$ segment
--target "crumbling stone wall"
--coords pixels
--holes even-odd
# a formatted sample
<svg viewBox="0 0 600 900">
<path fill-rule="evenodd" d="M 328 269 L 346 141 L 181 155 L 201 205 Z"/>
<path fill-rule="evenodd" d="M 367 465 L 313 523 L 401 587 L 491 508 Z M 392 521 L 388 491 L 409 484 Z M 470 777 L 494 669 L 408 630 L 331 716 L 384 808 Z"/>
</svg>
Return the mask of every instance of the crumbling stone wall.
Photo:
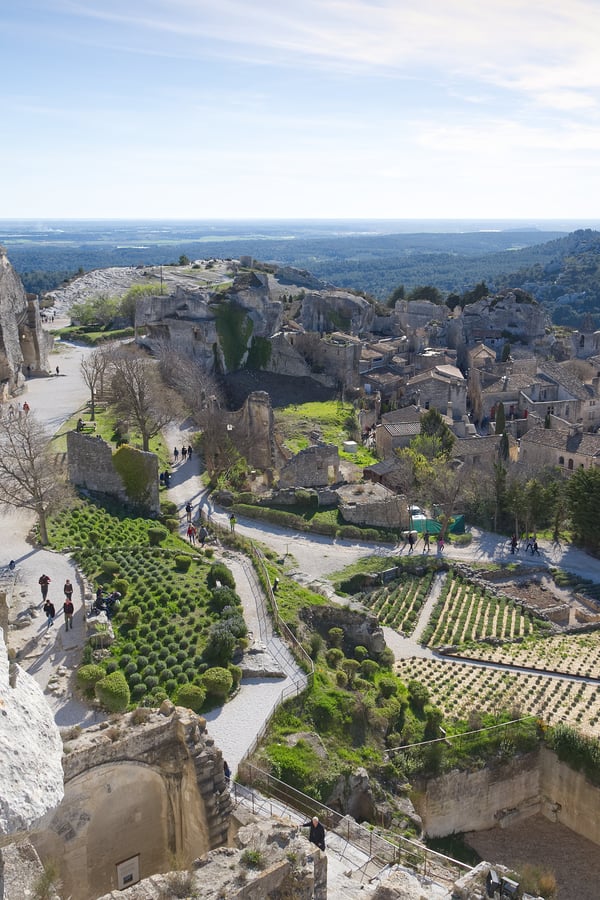
<svg viewBox="0 0 600 900">
<path fill-rule="evenodd" d="M 87 729 L 67 743 L 64 759 L 64 799 L 45 828 L 32 835 L 32 840 L 43 862 L 53 858 L 59 865 L 65 895 L 89 900 L 117 887 L 117 865 L 138 856 L 140 879 L 171 869 L 173 857 L 189 860 L 226 843 L 232 803 L 224 776 L 222 755 L 206 732 L 205 720 L 166 701 L 159 711 L 148 711 L 148 719 L 141 721 L 131 714 L 111 725 L 104 723 Z"/>
<path fill-rule="evenodd" d="M 281 488 L 294 487 L 321 487 L 340 480 L 339 453 L 336 445 L 315 445 L 300 451 L 285 464 L 281 468 L 279 474 L 279 484 Z"/>
<path fill-rule="evenodd" d="M 159 484 L 158 459 L 155 454 L 138 451 L 147 480 L 147 491 L 139 497 L 130 496 L 126 484 L 114 465 L 112 447 L 100 437 L 71 431 L 67 435 L 67 456 L 69 479 L 74 485 L 87 490 L 115 497 L 132 508 L 138 508 L 151 513 L 158 513 L 160 509 L 158 488 Z"/>
<path fill-rule="evenodd" d="M 376 527 L 399 528 L 406 519 L 406 501 L 404 497 L 392 491 L 380 484 L 372 482 L 367 482 L 357 485 L 345 485 L 337 489 L 340 513 L 345 521 L 353 524 Z"/>
</svg>

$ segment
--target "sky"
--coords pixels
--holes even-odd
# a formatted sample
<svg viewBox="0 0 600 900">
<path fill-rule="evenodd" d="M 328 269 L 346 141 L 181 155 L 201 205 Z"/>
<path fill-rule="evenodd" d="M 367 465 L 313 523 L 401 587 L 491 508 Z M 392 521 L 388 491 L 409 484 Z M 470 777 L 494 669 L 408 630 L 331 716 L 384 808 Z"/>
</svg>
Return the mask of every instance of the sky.
<svg viewBox="0 0 600 900">
<path fill-rule="evenodd" d="M 600 191 L 600 9 L 598 0 L 365 0 L 2 0 L 0 7 L 0 171 L 0 218 L 417 218 L 598 219 Z"/>
</svg>

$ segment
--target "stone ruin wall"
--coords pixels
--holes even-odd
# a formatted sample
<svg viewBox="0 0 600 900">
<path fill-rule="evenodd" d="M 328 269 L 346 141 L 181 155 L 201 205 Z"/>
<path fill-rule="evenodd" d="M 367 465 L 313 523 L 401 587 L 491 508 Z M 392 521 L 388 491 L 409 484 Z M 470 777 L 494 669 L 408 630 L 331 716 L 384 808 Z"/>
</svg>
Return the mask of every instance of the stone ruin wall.
<svg viewBox="0 0 600 900">
<path fill-rule="evenodd" d="M 66 743 L 64 759 L 64 799 L 45 826 L 32 834 L 31 839 L 42 861 L 53 860 L 59 865 L 65 895 L 90 900 L 118 887 L 117 866 L 124 861 L 139 857 L 139 879 L 172 869 L 174 858 L 187 862 L 227 842 L 232 806 L 232 800 L 224 777 L 222 756 L 207 733 L 205 720 L 166 701 L 159 711 L 147 711 L 148 719 L 135 725 L 135 712 L 111 724 L 107 722 L 87 729 Z"/>
<path fill-rule="evenodd" d="M 600 801 L 600 788 L 593 786 L 584 776 L 559 760 L 555 754 L 545 747 L 538 751 L 517 757 L 501 765 L 486 767 L 474 773 L 454 771 L 442 777 L 414 783 L 416 792 L 415 805 L 423 820 L 425 831 L 429 837 L 440 837 L 457 832 L 486 830 L 496 826 L 505 827 L 540 813 L 553 822 L 559 823 L 600 846 L 600 820 L 598 816 Z"/>
<path fill-rule="evenodd" d="M 279 484 L 280 488 L 301 487 L 310 488 L 323 487 L 340 480 L 340 465 L 338 449 L 336 445 L 319 445 L 309 447 L 299 452 L 281 467 L 279 474 Z"/>
<path fill-rule="evenodd" d="M 218 416 L 224 425 L 231 426 L 230 436 L 234 445 L 245 458 L 251 466 L 268 471 L 274 467 L 274 418 L 269 394 L 263 391 L 251 392 L 240 409 L 232 412 L 215 408 L 214 414 Z"/>
<path fill-rule="evenodd" d="M 138 451 L 144 455 L 152 473 L 148 481 L 148 492 L 147 499 L 142 505 L 134 503 L 127 493 L 122 478 L 113 465 L 113 452 L 111 446 L 99 436 L 69 431 L 67 435 L 67 455 L 69 479 L 77 487 L 94 492 L 115 497 L 128 506 L 134 508 L 138 506 L 153 513 L 160 512 L 158 460 L 155 454 Z"/>
</svg>

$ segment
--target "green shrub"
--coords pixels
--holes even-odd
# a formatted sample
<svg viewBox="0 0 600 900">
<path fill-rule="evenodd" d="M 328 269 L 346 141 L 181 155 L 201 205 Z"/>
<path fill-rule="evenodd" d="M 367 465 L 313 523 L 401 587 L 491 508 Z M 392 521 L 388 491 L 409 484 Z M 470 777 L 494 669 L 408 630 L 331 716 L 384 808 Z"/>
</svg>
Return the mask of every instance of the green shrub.
<svg viewBox="0 0 600 900">
<path fill-rule="evenodd" d="M 119 573 L 120 569 L 120 565 L 113 558 L 108 558 L 102 562 L 101 567 L 101 571 L 103 575 L 112 578 Z"/>
<path fill-rule="evenodd" d="M 158 546 L 164 540 L 165 540 L 168 534 L 167 530 L 165 528 L 158 526 L 154 526 L 148 529 L 148 538 L 150 546 Z"/>
<path fill-rule="evenodd" d="M 211 593 L 211 602 L 216 611 L 221 612 L 228 606 L 232 607 L 241 604 L 240 596 L 230 587 L 222 585 L 224 586 L 214 588 Z"/>
<path fill-rule="evenodd" d="M 224 700 L 232 689 L 233 683 L 233 677 L 230 671 L 222 667 L 211 667 L 201 677 L 201 681 L 208 694 L 219 700 Z"/>
<path fill-rule="evenodd" d="M 164 519 L 164 524 L 166 528 L 167 528 L 169 532 L 174 533 L 178 532 L 179 526 L 179 519 L 175 518 L 168 517 Z"/>
<path fill-rule="evenodd" d="M 118 670 L 97 681 L 95 685 L 95 692 L 96 696 L 103 706 L 111 712 L 123 712 L 129 704 L 130 700 L 130 691 L 126 680 L 122 672 Z"/>
<path fill-rule="evenodd" d="M 132 605 L 128 607 L 123 616 L 125 622 L 132 626 L 136 626 L 138 623 L 142 615 L 142 611 L 140 607 L 136 605 Z"/>
<path fill-rule="evenodd" d="M 175 567 L 177 571 L 184 573 L 188 571 L 191 565 L 192 561 L 191 556 L 184 554 L 178 554 L 175 558 Z"/>
<path fill-rule="evenodd" d="M 166 517 L 176 517 L 178 513 L 178 508 L 176 503 L 167 499 L 161 500 L 160 504 L 161 514 Z"/>
<path fill-rule="evenodd" d="M 225 586 L 235 590 L 235 579 L 229 568 L 223 563 L 218 562 L 212 564 L 207 575 L 207 584 L 209 588 L 213 589 L 217 587 L 217 582 L 219 582 L 221 586 Z"/>
<path fill-rule="evenodd" d="M 106 676 L 106 672 L 103 666 L 92 663 L 80 667 L 77 672 L 76 681 L 80 689 L 87 695 L 93 694 L 96 683 Z"/>
<path fill-rule="evenodd" d="M 126 596 L 129 588 L 129 582 L 123 578 L 119 578 L 113 581 L 113 589 L 121 594 L 123 598 Z"/>
</svg>

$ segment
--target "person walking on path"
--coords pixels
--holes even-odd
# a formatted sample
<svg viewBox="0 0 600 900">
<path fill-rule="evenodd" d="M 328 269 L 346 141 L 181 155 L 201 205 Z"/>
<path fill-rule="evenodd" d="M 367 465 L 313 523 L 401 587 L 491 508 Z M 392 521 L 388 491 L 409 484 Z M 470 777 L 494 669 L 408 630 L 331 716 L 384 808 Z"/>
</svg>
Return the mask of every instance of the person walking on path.
<svg viewBox="0 0 600 900">
<path fill-rule="evenodd" d="M 538 544 L 537 540 L 534 539 L 532 547 L 532 556 L 537 554 L 538 556 L 542 555 L 539 552 Z"/>
<path fill-rule="evenodd" d="M 70 580 L 67 578 L 64 585 L 63 589 L 65 597 L 65 599 L 71 601 L 73 593 L 73 586 Z"/>
<path fill-rule="evenodd" d="M 316 815 L 312 819 L 304 823 L 302 827 L 310 827 L 309 836 L 309 841 L 314 844 L 323 851 L 325 851 L 325 832 L 324 827 L 320 822 Z"/>
<path fill-rule="evenodd" d="M 47 597 L 49 585 L 51 581 L 50 577 L 45 574 L 42 574 L 39 579 L 39 583 L 41 591 L 42 599 L 45 602 Z"/>
<path fill-rule="evenodd" d="M 182 462 L 186 462 L 187 452 L 187 446 L 183 444 L 181 451 Z"/>
<path fill-rule="evenodd" d="M 430 550 L 430 536 L 428 531 L 426 530 L 423 535 L 424 544 L 423 549 L 423 553 L 431 551 Z"/>
<path fill-rule="evenodd" d="M 55 611 L 55 607 L 49 599 L 46 599 L 43 608 L 47 618 L 47 628 L 54 624 Z"/>
<path fill-rule="evenodd" d="M 174 460 L 175 464 L 177 464 L 179 459 L 179 451 L 177 447 L 175 447 L 173 452 Z"/>
<path fill-rule="evenodd" d="M 185 507 L 186 517 L 187 522 L 191 524 L 192 518 L 192 506 L 190 501 L 189 500 Z"/>
<path fill-rule="evenodd" d="M 229 520 L 230 522 L 230 529 L 231 533 L 235 533 L 236 518 L 234 514 L 232 513 Z"/>
<path fill-rule="evenodd" d="M 190 522 L 187 529 L 187 536 L 191 545 L 195 544 L 196 538 L 196 529 L 194 525 Z"/>
<path fill-rule="evenodd" d="M 510 543 L 511 550 L 511 554 L 514 554 L 517 548 L 518 541 L 517 540 L 516 534 L 513 533 Z"/>
<path fill-rule="evenodd" d="M 204 525 L 201 525 L 198 534 L 199 539 L 201 547 L 204 547 L 205 542 L 208 535 L 208 531 Z"/>
<path fill-rule="evenodd" d="M 189 444 L 187 450 L 188 458 L 191 462 L 192 456 L 192 448 L 191 444 Z"/>
<path fill-rule="evenodd" d="M 68 596 L 63 604 L 63 608 L 65 623 L 65 630 L 73 629 L 73 624 L 74 606 L 72 600 Z"/>
<path fill-rule="evenodd" d="M 409 549 L 409 554 L 413 553 L 415 543 L 415 539 L 412 531 L 409 531 L 408 537 Z"/>
</svg>

